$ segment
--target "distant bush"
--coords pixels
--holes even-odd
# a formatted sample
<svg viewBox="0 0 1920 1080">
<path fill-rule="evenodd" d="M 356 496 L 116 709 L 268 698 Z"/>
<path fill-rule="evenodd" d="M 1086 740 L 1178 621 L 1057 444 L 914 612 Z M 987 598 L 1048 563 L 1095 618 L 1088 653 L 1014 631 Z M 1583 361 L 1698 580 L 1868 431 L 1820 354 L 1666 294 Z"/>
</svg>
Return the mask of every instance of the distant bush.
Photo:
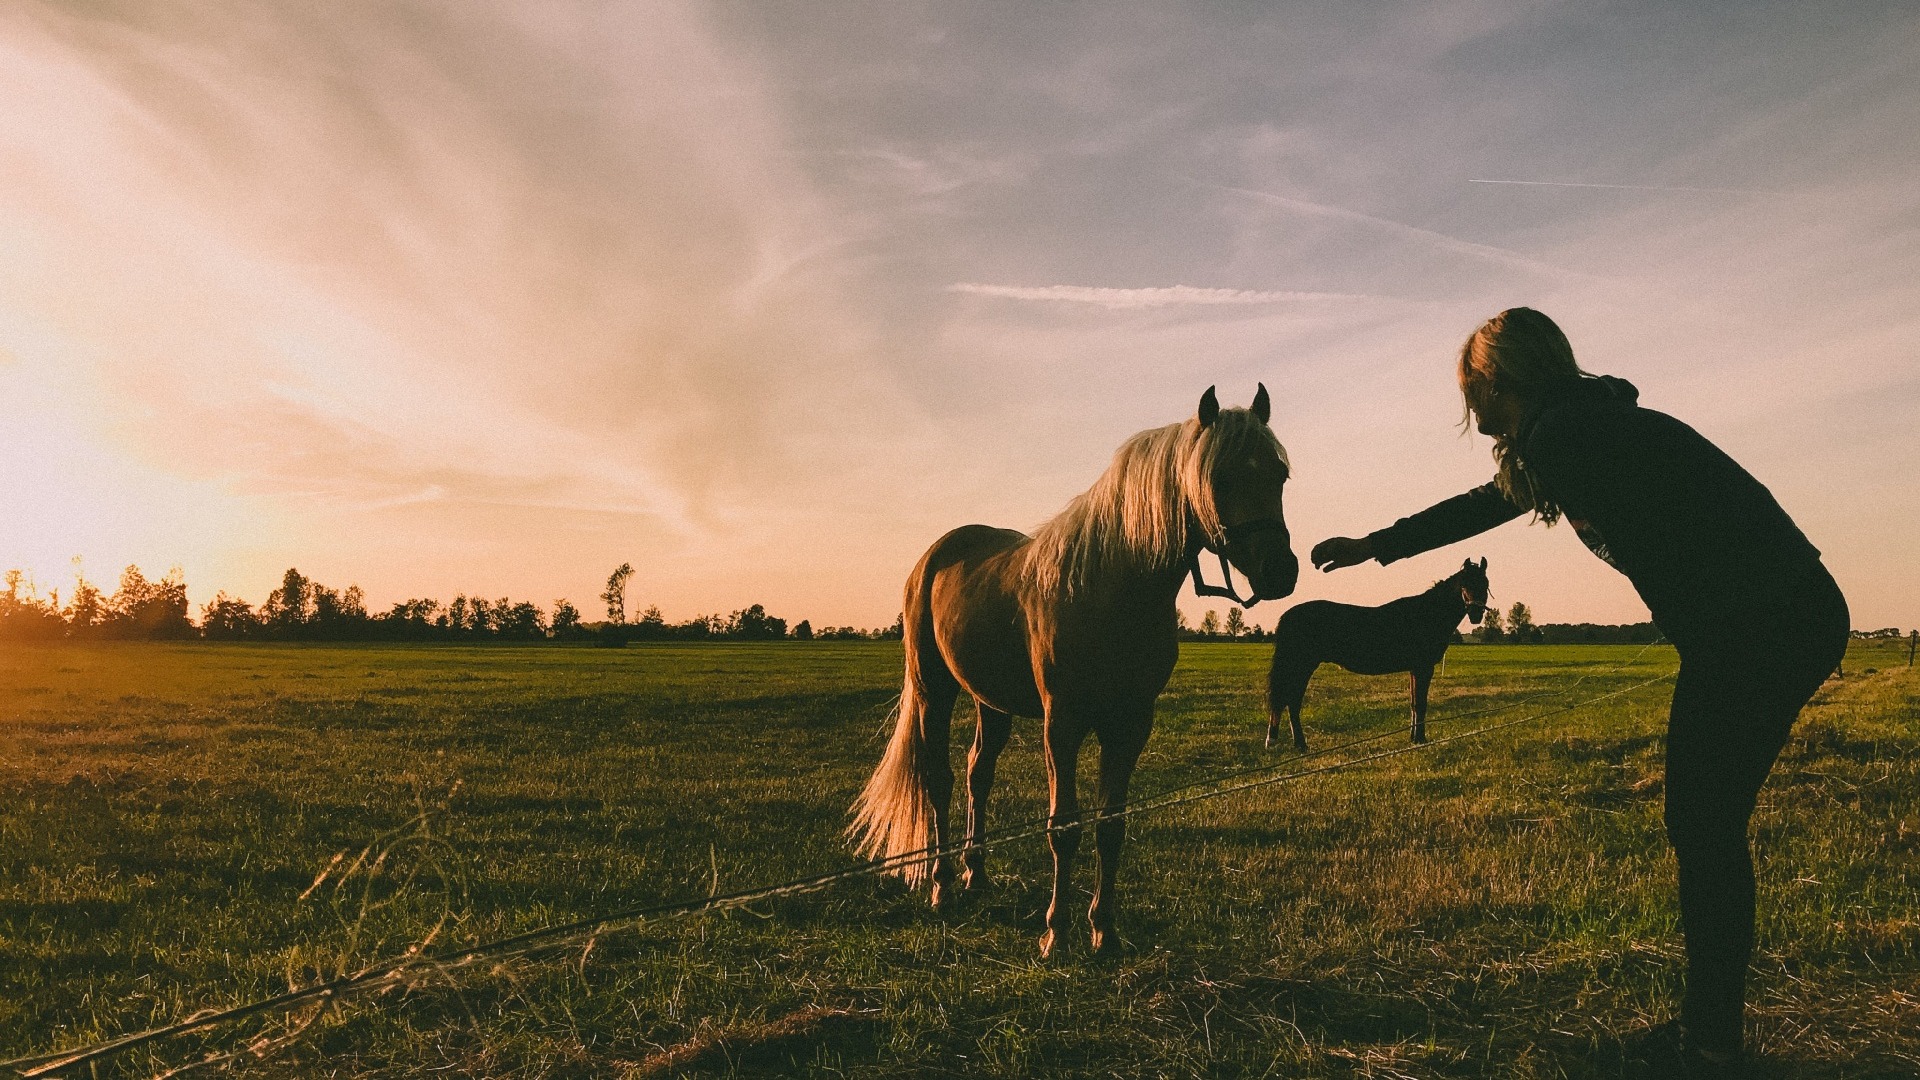
<svg viewBox="0 0 1920 1080">
<path fill-rule="evenodd" d="M 44 601 L 19 570 L 9 570 L 5 577 L 6 591 L 0 594 L 0 639 L 17 640 L 50 640 L 66 636 L 67 624 L 60 610 L 57 592 Z"/>
</svg>

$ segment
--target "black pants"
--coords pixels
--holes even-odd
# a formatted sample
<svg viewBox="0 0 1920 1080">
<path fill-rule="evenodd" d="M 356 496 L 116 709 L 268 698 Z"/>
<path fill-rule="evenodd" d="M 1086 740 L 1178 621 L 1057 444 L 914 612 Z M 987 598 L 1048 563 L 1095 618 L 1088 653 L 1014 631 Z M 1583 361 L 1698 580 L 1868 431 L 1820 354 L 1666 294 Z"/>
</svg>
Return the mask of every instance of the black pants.
<svg viewBox="0 0 1920 1080">
<path fill-rule="evenodd" d="M 1743 629 L 1736 639 L 1684 647 L 1668 727 L 1664 822 L 1678 862 L 1680 907 L 1688 964 L 1682 1022 L 1690 1042 L 1704 1049 L 1735 1052 L 1742 1047 L 1745 981 L 1754 936 L 1755 886 L 1747 829 L 1761 787 L 1786 742 L 1800 710 L 1842 659 L 1847 641 L 1848 613 L 1838 587 L 1822 572 L 1821 580 L 1800 591 L 1791 622 Z"/>
</svg>

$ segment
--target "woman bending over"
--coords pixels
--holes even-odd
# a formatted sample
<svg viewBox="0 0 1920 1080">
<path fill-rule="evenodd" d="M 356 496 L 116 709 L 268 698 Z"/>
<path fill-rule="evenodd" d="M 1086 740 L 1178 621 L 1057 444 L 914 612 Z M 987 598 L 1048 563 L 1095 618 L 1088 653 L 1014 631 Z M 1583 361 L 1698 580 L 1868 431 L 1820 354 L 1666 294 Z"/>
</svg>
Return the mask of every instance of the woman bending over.
<svg viewBox="0 0 1920 1080">
<path fill-rule="evenodd" d="M 1590 550 L 1628 577 L 1681 661 L 1670 711 L 1666 750 L 1665 825 L 1676 856 L 1687 969 L 1677 1053 L 1687 1075 L 1734 1076 L 1742 1071 L 1744 986 L 1754 933 L 1755 889 L 1747 829 L 1759 791 L 1802 708 L 1843 656 L 1849 630 L 1847 603 L 1816 550 L 1764 486 L 1706 438 L 1672 416 L 1637 406 L 1637 390 L 1624 380 L 1582 372 L 1559 326 L 1538 311 L 1514 307 L 1485 322 L 1462 347 L 1458 369 L 1460 389 L 1480 432 L 1493 437 L 1497 478 L 1361 538 L 1332 537 L 1312 549 L 1314 564 L 1327 571 L 1373 559 L 1386 563 L 1457 542 L 1529 513 L 1549 524 L 1564 518 Z"/>
</svg>

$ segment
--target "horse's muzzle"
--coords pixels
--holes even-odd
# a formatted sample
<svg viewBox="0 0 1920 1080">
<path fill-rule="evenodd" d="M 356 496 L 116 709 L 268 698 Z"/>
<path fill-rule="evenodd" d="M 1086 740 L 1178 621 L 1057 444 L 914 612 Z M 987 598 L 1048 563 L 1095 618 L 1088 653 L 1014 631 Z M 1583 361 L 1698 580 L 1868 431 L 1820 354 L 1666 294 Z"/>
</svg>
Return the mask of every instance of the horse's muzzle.
<svg viewBox="0 0 1920 1080">
<path fill-rule="evenodd" d="M 1256 600 L 1278 599 L 1290 595 L 1298 585 L 1299 563 L 1290 546 L 1290 535 L 1283 521 L 1273 518 L 1236 523 L 1223 528 L 1227 560 L 1245 576 Z"/>
</svg>

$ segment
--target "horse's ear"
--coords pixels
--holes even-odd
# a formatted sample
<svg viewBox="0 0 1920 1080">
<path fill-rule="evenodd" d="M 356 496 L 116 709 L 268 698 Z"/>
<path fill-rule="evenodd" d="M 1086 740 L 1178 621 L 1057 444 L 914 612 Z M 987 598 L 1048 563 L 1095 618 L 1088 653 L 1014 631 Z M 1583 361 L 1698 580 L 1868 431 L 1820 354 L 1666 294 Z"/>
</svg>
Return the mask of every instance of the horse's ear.
<svg viewBox="0 0 1920 1080">
<path fill-rule="evenodd" d="M 1487 570 L 1488 564 L 1488 560 L 1483 556 L 1479 563 L 1479 568 L 1483 573 Z"/>
<path fill-rule="evenodd" d="M 1214 386 L 1210 386 L 1201 397 L 1198 408 L 1198 420 L 1202 428 L 1211 426 L 1218 417 L 1220 410 Z"/>
<path fill-rule="evenodd" d="M 1253 414 L 1264 424 L 1269 422 L 1271 409 L 1269 395 L 1263 383 L 1258 385 L 1257 391 L 1251 407 Z"/>
</svg>

